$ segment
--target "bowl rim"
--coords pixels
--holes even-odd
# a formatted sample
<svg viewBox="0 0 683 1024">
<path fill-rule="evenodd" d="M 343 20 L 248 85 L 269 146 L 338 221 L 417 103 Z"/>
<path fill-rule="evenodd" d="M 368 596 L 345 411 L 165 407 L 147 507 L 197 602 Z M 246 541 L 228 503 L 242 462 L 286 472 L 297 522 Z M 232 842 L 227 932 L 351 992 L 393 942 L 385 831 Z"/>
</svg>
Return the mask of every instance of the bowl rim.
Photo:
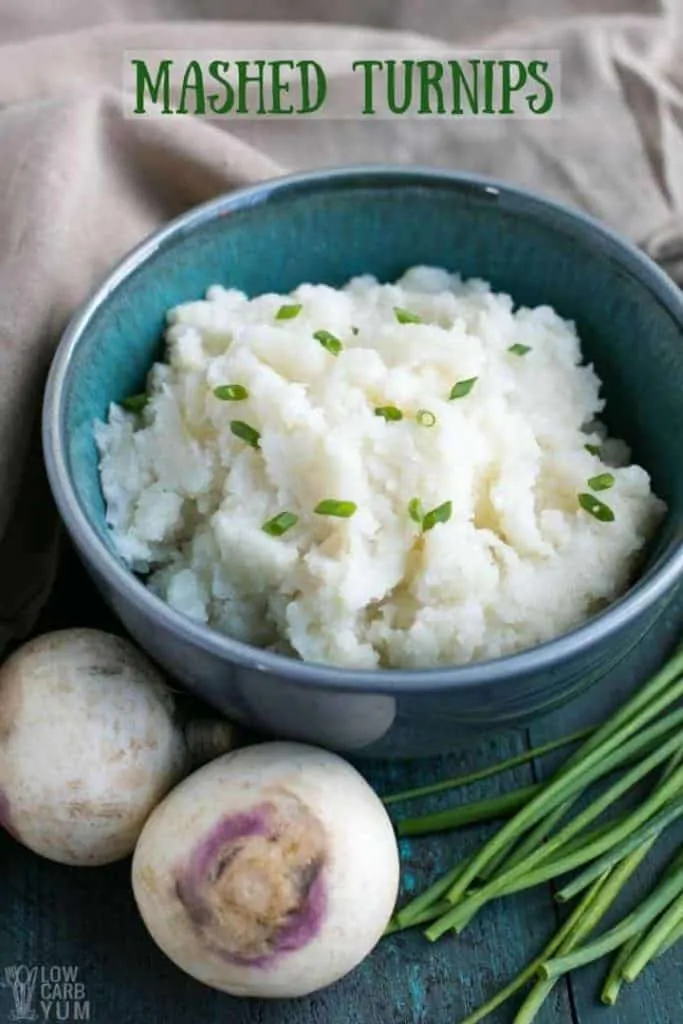
<svg viewBox="0 0 683 1024">
<path fill-rule="evenodd" d="M 466 664 L 420 669 L 355 669 L 297 659 L 251 646 L 186 617 L 151 592 L 104 544 L 81 505 L 71 481 L 64 434 L 66 390 L 75 351 L 91 319 L 110 295 L 142 264 L 169 241 L 230 212 L 299 194 L 304 190 L 385 185 L 398 188 L 410 186 L 459 188 L 482 193 L 531 215 L 551 213 L 610 248 L 638 276 L 683 329 L 683 294 L 656 263 L 636 246 L 591 215 L 540 194 L 487 176 L 426 166 L 373 163 L 318 169 L 279 176 L 225 193 L 193 207 L 161 226 L 121 258 L 75 313 L 64 331 L 51 364 L 43 400 L 42 427 L 43 453 L 54 500 L 76 548 L 107 584 L 140 612 L 180 638 L 232 664 L 282 677 L 298 684 L 333 691 L 386 693 L 394 695 L 477 689 L 557 667 L 564 660 L 582 654 L 630 626 L 666 595 L 683 576 L 683 538 L 677 541 L 651 572 L 605 609 L 567 633 L 517 653 Z"/>
</svg>

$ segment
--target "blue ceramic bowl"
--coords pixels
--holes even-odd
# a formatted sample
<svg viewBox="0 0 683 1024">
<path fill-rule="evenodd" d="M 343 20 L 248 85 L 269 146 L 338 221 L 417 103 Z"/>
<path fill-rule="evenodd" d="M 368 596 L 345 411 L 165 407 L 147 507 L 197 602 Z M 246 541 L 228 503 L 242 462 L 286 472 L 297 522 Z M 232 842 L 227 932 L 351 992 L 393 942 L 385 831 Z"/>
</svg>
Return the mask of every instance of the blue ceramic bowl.
<svg viewBox="0 0 683 1024">
<path fill-rule="evenodd" d="M 146 241 L 120 264 L 68 327 L 54 361 L 44 405 L 44 448 L 52 488 L 63 519 L 92 577 L 131 635 L 182 684 L 234 718 L 267 731 L 371 756 L 414 756 L 444 752 L 481 731 L 499 731 L 551 709 L 603 677 L 634 648 L 661 615 L 683 571 L 683 474 L 680 470 L 679 440 L 683 435 L 683 302 L 678 291 L 648 258 L 589 217 L 516 189 L 470 176 L 424 169 L 371 167 L 323 171 L 269 182 L 217 199 L 181 217 Z M 605 384 L 610 428 L 632 445 L 635 458 L 650 471 L 656 490 L 670 510 L 641 575 L 626 596 L 570 634 L 517 655 L 467 666 L 425 671 L 349 671 L 302 662 L 256 649 L 193 623 L 156 598 L 120 563 L 107 534 L 92 427 L 111 402 L 138 391 L 159 351 L 167 308 L 202 296 L 209 283 L 220 282 L 249 292 L 288 291 L 303 281 L 342 285 L 350 276 L 369 272 L 389 281 L 414 264 L 430 264 L 485 278 L 523 304 L 549 304 L 577 322 L 587 359 L 594 362 Z"/>
</svg>

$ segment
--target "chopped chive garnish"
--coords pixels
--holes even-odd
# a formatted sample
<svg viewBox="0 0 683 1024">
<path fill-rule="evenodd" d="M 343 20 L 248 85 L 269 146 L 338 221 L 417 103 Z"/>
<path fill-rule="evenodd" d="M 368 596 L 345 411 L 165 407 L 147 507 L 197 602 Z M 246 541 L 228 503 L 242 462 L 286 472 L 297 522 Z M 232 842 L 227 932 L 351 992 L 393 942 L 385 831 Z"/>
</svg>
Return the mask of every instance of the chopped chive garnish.
<svg viewBox="0 0 683 1024">
<path fill-rule="evenodd" d="M 393 311 L 396 319 L 400 324 L 417 323 L 422 323 L 423 319 L 419 315 L 400 307 L 394 307 Z"/>
<path fill-rule="evenodd" d="M 422 409 L 416 413 L 416 421 L 422 426 L 430 428 L 436 424 L 437 420 L 435 415 L 430 410 Z"/>
<path fill-rule="evenodd" d="M 472 390 L 479 377 L 474 377 L 467 379 L 461 380 L 456 383 L 451 390 L 449 397 L 450 400 L 458 399 L 467 396 Z"/>
<path fill-rule="evenodd" d="M 298 521 L 298 517 L 294 514 L 288 511 L 283 511 L 263 524 L 262 529 L 264 532 L 274 537 L 280 537 L 295 525 Z"/>
<path fill-rule="evenodd" d="M 419 498 L 412 498 L 408 505 L 408 513 L 411 519 L 416 523 L 421 526 L 424 519 L 424 512 L 422 504 Z"/>
<path fill-rule="evenodd" d="M 376 407 L 374 411 L 376 416 L 382 417 L 388 421 L 399 421 L 403 419 L 403 414 L 401 410 L 394 406 L 385 406 L 383 407 Z"/>
<path fill-rule="evenodd" d="M 230 424 L 231 432 L 237 437 L 254 448 L 258 448 L 260 444 L 260 432 L 243 421 L 233 420 Z"/>
<path fill-rule="evenodd" d="M 520 356 L 524 355 L 531 351 L 531 347 L 520 343 L 516 343 L 508 348 L 508 352 Z"/>
<path fill-rule="evenodd" d="M 335 356 L 339 355 L 343 348 L 342 342 L 337 337 L 327 330 L 319 330 L 314 333 L 313 337 L 329 352 Z"/>
<path fill-rule="evenodd" d="M 600 445 L 590 444 L 592 443 L 587 443 L 583 446 L 589 453 L 595 456 L 599 456 L 601 451 Z"/>
<path fill-rule="evenodd" d="M 314 512 L 320 515 L 333 516 L 341 518 L 350 518 L 357 510 L 357 506 L 354 502 L 332 499 L 327 499 L 322 501 L 315 507 Z"/>
<path fill-rule="evenodd" d="M 149 400 L 149 396 L 145 393 L 130 396 L 123 399 L 120 404 L 127 412 L 137 413 L 141 412 L 146 406 Z"/>
<path fill-rule="evenodd" d="M 446 522 L 451 518 L 452 512 L 452 501 L 447 501 L 433 509 L 425 515 L 422 521 L 423 532 L 430 530 L 437 524 Z"/>
<path fill-rule="evenodd" d="M 353 335 L 358 335 L 359 333 L 359 328 L 356 326 L 352 326 L 351 329 Z"/>
<path fill-rule="evenodd" d="M 589 487 L 594 491 L 602 491 L 607 490 L 614 486 L 615 482 L 615 477 L 610 473 L 606 472 L 597 475 L 591 478 L 587 481 Z"/>
<path fill-rule="evenodd" d="M 295 318 L 301 312 L 302 306 L 301 304 L 285 304 L 280 307 L 275 316 L 276 320 L 287 320 Z"/>
<path fill-rule="evenodd" d="M 239 401 L 247 399 L 249 395 L 247 389 L 243 386 L 239 384 L 230 384 L 228 385 L 221 385 L 216 387 L 213 392 L 214 396 L 220 400 L 225 401 Z"/>
<path fill-rule="evenodd" d="M 597 498 L 593 494 L 585 493 L 581 493 L 577 496 L 580 507 L 601 522 L 610 522 L 614 521 L 615 517 L 613 510 L 606 504 Z"/>
</svg>

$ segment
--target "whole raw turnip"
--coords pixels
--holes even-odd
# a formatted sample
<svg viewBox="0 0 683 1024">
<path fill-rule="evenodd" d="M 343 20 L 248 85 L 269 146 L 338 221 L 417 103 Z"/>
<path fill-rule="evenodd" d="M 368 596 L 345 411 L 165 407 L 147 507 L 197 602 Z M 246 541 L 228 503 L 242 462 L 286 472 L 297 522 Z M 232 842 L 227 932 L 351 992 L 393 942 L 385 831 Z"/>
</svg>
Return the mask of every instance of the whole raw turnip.
<svg viewBox="0 0 683 1024">
<path fill-rule="evenodd" d="M 177 717 L 174 697 L 158 671 L 137 649 L 124 639 L 94 630 L 74 629 L 44 635 L 17 650 L 0 669 L 0 823 L 23 844 L 46 858 L 72 865 L 102 865 L 130 855 L 147 816 L 172 786 L 194 766 L 187 734 Z M 204 748 L 204 760 L 232 747 L 234 734 L 227 722 L 209 726 L 191 725 L 192 746 Z"/>
<path fill-rule="evenodd" d="M 257 745 L 221 757 L 187 777 L 153 812 L 142 831 L 133 859 L 133 889 L 142 916 L 155 942 L 180 968 L 207 985 L 239 996 L 298 997 L 329 985 L 349 972 L 369 953 L 381 937 L 395 906 L 399 875 L 398 851 L 393 828 L 381 801 L 357 771 L 335 754 L 295 743 L 275 742 Z"/>
</svg>

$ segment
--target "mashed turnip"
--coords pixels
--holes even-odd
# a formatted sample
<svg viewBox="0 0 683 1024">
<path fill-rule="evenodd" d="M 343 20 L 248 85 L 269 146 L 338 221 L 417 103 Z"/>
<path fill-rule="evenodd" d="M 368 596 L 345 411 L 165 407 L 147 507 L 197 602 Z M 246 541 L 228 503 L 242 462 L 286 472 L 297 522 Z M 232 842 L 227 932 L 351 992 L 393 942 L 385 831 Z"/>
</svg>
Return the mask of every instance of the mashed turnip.
<svg viewBox="0 0 683 1024">
<path fill-rule="evenodd" d="M 393 285 L 360 276 L 341 289 L 305 283 L 288 296 L 268 294 L 251 300 L 238 291 L 212 286 L 205 301 L 186 303 L 168 313 L 167 362 L 153 366 L 148 383 L 149 402 L 140 413 L 112 405 L 108 423 L 95 426 L 107 512 L 117 550 L 157 595 L 187 616 L 241 640 L 310 660 L 352 667 L 431 667 L 505 655 L 563 634 L 622 593 L 664 511 L 643 468 L 630 464 L 627 446 L 609 439 L 596 418 L 604 406 L 594 368 L 583 364 L 575 327 L 548 307 L 514 309 L 513 300 L 478 280 L 464 281 L 439 269 L 415 267 Z M 319 502 L 345 502 L 347 517 L 316 512 Z"/>
</svg>

